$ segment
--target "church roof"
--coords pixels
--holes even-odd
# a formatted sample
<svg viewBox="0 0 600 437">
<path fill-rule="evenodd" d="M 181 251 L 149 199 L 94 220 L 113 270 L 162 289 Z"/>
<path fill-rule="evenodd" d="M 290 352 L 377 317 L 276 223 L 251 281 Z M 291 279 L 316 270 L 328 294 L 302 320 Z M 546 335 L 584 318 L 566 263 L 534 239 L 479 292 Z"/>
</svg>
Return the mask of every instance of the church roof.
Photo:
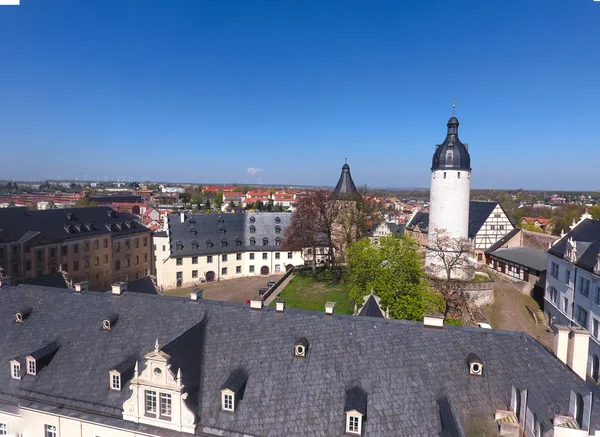
<svg viewBox="0 0 600 437">
<path fill-rule="evenodd" d="M 448 130 L 446 138 L 442 144 L 437 145 L 432 159 L 431 171 L 447 169 L 471 171 L 470 158 L 467 146 L 460 141 L 458 137 L 458 129 L 459 123 L 457 118 L 452 115 L 447 124 Z"/>
<path fill-rule="evenodd" d="M 349 164 L 345 163 L 342 168 L 341 174 L 337 184 L 333 192 L 333 197 L 342 200 L 347 199 L 351 199 L 355 197 L 360 195 L 353 181 L 350 173 L 350 169 Z"/>
</svg>

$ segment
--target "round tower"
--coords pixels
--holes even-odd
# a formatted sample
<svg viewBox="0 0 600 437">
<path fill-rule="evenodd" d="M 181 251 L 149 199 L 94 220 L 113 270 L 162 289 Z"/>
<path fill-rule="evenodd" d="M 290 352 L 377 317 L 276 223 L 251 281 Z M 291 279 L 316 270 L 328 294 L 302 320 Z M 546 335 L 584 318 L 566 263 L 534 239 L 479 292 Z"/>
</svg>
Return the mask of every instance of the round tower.
<svg viewBox="0 0 600 437">
<path fill-rule="evenodd" d="M 458 137 L 459 120 L 453 115 L 447 123 L 447 136 L 442 144 L 437 145 L 433 156 L 431 169 L 430 208 L 428 230 L 428 244 L 429 248 L 439 247 L 438 232 L 444 230 L 451 239 L 468 238 L 470 191 L 470 177 L 471 173 L 470 158 L 467 145 L 463 144 Z M 426 256 L 426 267 L 433 267 L 429 270 L 435 271 L 437 276 L 444 277 L 447 273 L 441 268 L 442 260 L 430 248 Z M 462 277 L 461 272 L 456 272 L 452 277 Z M 449 247 L 449 251 L 453 250 Z"/>
</svg>

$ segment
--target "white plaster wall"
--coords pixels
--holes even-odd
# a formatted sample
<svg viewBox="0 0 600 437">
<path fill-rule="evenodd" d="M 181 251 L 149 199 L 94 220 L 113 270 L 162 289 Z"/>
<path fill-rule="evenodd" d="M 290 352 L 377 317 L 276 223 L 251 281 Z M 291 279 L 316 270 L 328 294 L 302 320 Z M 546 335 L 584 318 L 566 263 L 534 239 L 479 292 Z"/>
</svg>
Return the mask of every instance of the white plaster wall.
<svg viewBox="0 0 600 437">
<path fill-rule="evenodd" d="M 553 255 L 549 253 L 546 276 L 545 299 L 553 309 L 553 315 L 557 316 L 556 324 L 563 324 L 565 321 L 570 322 L 573 318 L 572 309 L 572 305 L 574 298 L 574 291 L 575 267 L 569 262 Z M 552 285 L 557 290 L 558 296 L 556 304 L 551 301 L 549 289 Z M 559 265 L 558 278 L 552 277 L 551 272 L 552 261 Z M 571 271 L 571 275 L 569 283 L 565 281 L 567 269 Z M 568 299 L 569 304 L 568 311 L 564 311 L 564 298 Z"/>
</svg>

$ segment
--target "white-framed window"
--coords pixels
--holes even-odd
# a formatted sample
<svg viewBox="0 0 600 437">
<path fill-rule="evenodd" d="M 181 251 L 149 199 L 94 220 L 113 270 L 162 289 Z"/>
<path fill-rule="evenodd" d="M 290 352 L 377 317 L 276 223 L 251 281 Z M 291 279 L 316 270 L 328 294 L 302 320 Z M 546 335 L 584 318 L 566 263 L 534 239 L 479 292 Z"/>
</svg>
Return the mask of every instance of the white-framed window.
<svg viewBox="0 0 600 437">
<path fill-rule="evenodd" d="M 229 392 L 222 392 L 222 410 L 227 411 L 234 411 L 234 394 Z"/>
<path fill-rule="evenodd" d="M 551 301 L 556 304 L 557 303 L 558 293 L 556 289 L 554 287 L 550 286 L 549 289 L 549 296 Z"/>
<path fill-rule="evenodd" d="M 156 414 L 157 408 L 157 404 L 156 391 L 145 390 L 145 409 L 146 413 L 155 414 Z"/>
<path fill-rule="evenodd" d="M 557 263 L 553 262 L 551 262 L 551 275 L 556 278 L 558 279 L 559 273 L 559 266 Z"/>
<path fill-rule="evenodd" d="M 110 386 L 112 390 L 121 390 L 121 378 L 120 374 L 116 373 L 112 373 L 111 376 L 111 386 Z"/>
<path fill-rule="evenodd" d="M 577 314 L 577 320 L 580 325 L 584 328 L 587 329 L 587 327 L 588 311 L 578 305 L 577 308 L 578 309 Z"/>
<path fill-rule="evenodd" d="M 589 293 L 590 283 L 589 279 L 583 278 L 585 277 L 580 277 L 580 285 L 579 290 L 581 294 L 587 297 L 589 297 Z"/>
<path fill-rule="evenodd" d="M 355 434 L 360 435 L 362 430 L 361 431 L 362 425 L 362 417 L 357 414 L 347 413 L 346 430 L 347 433 Z"/>
<path fill-rule="evenodd" d="M 171 417 L 172 413 L 172 405 L 171 394 L 161 393 L 160 394 L 160 416 L 169 417 Z"/>
<path fill-rule="evenodd" d="M 56 426 L 52 425 L 46 425 L 48 424 L 44 425 L 44 432 L 45 430 L 44 436 L 47 437 L 57 437 L 57 430 Z"/>
<path fill-rule="evenodd" d="M 8 425 L 6 424 L 0 423 L 0 435 L 7 435 L 8 433 Z"/>
<path fill-rule="evenodd" d="M 21 379 L 20 363 L 19 363 L 15 361 L 11 362 L 11 378 L 14 379 Z"/>
<path fill-rule="evenodd" d="M 36 360 L 34 359 L 27 359 L 27 374 L 30 375 L 36 375 Z"/>
</svg>

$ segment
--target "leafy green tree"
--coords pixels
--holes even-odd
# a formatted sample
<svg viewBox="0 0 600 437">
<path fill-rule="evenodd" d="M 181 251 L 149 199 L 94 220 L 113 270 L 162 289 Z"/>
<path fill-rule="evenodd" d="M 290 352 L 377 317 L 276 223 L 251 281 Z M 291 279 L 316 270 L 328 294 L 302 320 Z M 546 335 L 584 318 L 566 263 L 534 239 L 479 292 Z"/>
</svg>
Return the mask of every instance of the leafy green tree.
<svg viewBox="0 0 600 437">
<path fill-rule="evenodd" d="M 235 209 L 236 207 L 235 203 L 232 201 L 234 200 L 230 201 L 229 206 L 230 209 Z"/>
<path fill-rule="evenodd" d="M 97 206 L 97 202 L 91 201 L 92 200 L 88 197 L 86 196 L 76 201 L 75 206 L 78 207 L 93 207 Z"/>
<path fill-rule="evenodd" d="M 596 220 L 600 220 L 600 204 L 597 204 L 590 208 L 589 208 L 588 212 L 592 217 L 592 218 Z"/>
<path fill-rule="evenodd" d="M 51 200 L 48 202 L 47 209 L 56 209 L 55 201 Z"/>
<path fill-rule="evenodd" d="M 535 226 L 535 224 L 522 221 L 519 226 L 522 228 L 522 229 L 535 232 L 544 233 L 544 231 L 539 227 Z"/>
<path fill-rule="evenodd" d="M 441 295 L 433 293 L 429 288 L 422 274 L 417 243 L 409 238 L 390 236 L 379 238 L 379 244 L 367 239 L 360 240 L 347 248 L 348 278 L 351 298 L 359 304 L 363 302 L 363 297 L 372 291 L 381 298 L 380 304 L 384 309 L 388 308 L 391 318 L 414 320 L 422 320 L 424 312 L 444 312 L 444 302 Z"/>
<path fill-rule="evenodd" d="M 223 191 L 217 191 L 217 192 L 214 199 L 214 203 L 219 206 L 220 205 L 222 204 L 224 195 Z"/>
<path fill-rule="evenodd" d="M 8 207 L 15 207 L 16 205 L 14 201 L 10 201 L 8 204 Z"/>
</svg>

